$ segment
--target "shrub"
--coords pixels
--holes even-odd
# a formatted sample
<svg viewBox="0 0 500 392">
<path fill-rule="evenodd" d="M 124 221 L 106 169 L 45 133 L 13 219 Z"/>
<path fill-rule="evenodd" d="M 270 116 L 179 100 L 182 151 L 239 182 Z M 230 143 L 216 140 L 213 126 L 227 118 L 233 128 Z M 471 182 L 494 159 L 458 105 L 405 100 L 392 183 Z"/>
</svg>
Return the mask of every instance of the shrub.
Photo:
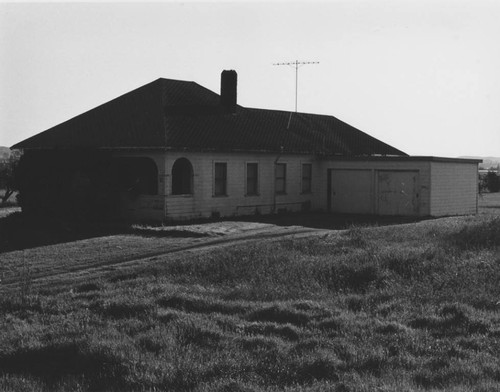
<svg viewBox="0 0 500 392">
<path fill-rule="evenodd" d="M 495 171 L 489 170 L 485 178 L 485 184 L 487 188 L 490 192 L 499 192 L 500 190 L 500 175 L 498 175 Z"/>
</svg>

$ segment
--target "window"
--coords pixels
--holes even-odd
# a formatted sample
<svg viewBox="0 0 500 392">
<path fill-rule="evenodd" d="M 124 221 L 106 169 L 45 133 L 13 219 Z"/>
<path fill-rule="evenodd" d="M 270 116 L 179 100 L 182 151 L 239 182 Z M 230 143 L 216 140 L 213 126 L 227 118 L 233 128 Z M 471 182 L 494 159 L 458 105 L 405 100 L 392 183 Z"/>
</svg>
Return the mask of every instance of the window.
<svg viewBox="0 0 500 392">
<path fill-rule="evenodd" d="M 172 195 L 178 195 L 193 194 L 193 169 L 191 164 L 189 160 L 185 158 L 178 158 L 175 162 L 172 168 Z"/>
<path fill-rule="evenodd" d="M 286 164 L 284 163 L 277 163 L 275 166 L 275 189 L 277 194 L 282 194 L 286 193 Z"/>
<path fill-rule="evenodd" d="M 223 162 L 216 162 L 214 165 L 214 196 L 223 196 L 227 195 L 227 163 Z"/>
<path fill-rule="evenodd" d="M 246 194 L 249 195 L 258 195 L 258 163 L 247 163 L 246 178 Z"/>
<path fill-rule="evenodd" d="M 311 193 L 312 189 L 312 164 L 302 164 L 302 193 Z"/>
</svg>

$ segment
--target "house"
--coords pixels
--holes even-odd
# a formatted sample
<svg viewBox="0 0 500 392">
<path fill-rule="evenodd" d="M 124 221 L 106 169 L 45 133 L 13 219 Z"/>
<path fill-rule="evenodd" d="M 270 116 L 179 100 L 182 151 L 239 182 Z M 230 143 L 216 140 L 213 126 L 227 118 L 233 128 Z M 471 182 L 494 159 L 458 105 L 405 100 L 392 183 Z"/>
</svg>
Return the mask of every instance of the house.
<svg viewBox="0 0 500 392">
<path fill-rule="evenodd" d="M 338 213 L 426 216 L 469 214 L 477 212 L 477 177 L 479 160 L 430 157 L 413 157 L 331 116 L 241 107 L 237 102 L 237 76 L 235 71 L 222 71 L 220 96 L 194 82 L 161 78 L 12 146 L 24 151 L 22 196 L 23 208 L 28 211 L 79 211 L 85 214 L 94 212 L 127 219 L 164 221 L 211 217 L 274 213 L 284 211 L 320 210 Z"/>
</svg>

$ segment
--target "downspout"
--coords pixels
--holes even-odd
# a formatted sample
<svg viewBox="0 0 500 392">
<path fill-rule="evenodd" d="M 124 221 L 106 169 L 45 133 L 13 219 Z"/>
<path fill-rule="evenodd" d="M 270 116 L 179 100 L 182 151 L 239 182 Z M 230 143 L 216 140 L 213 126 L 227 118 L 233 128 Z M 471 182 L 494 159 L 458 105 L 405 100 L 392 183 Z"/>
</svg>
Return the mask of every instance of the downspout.
<svg viewBox="0 0 500 392">
<path fill-rule="evenodd" d="M 273 198 L 273 214 L 277 213 L 276 212 L 276 190 L 277 192 L 276 185 L 276 166 L 282 154 L 283 150 L 283 146 L 280 146 L 280 153 L 279 153 L 274 161 L 274 169 L 275 173 Z"/>
<path fill-rule="evenodd" d="M 164 160 L 163 161 L 163 166 L 164 170 L 163 177 L 163 198 L 164 202 L 163 209 L 164 213 L 163 214 L 163 221 L 167 221 L 167 213 L 168 211 L 167 206 L 168 186 L 168 180 L 170 177 L 167 173 L 167 157 L 166 148 L 165 151 L 163 155 Z"/>
<path fill-rule="evenodd" d="M 480 179 L 479 174 L 479 163 L 477 163 L 476 166 L 477 170 L 476 171 L 476 185 L 477 183 L 476 190 L 476 210 L 475 215 L 479 214 L 478 213 L 478 209 L 479 193 L 479 183 Z"/>
<path fill-rule="evenodd" d="M 168 176 L 168 172 L 167 161 L 168 163 L 167 154 L 168 147 L 167 142 L 167 112 L 166 114 L 163 98 L 164 98 L 163 87 L 160 91 L 160 95 L 161 109 L 163 113 L 162 119 L 163 125 L 164 146 L 163 159 L 163 199 L 163 217 L 162 221 L 167 221 L 168 206 L 167 208 L 168 185 L 168 180 L 171 178 Z"/>
<path fill-rule="evenodd" d="M 276 213 L 276 166 L 283 153 L 284 147 L 280 145 L 280 153 L 279 153 L 274 161 L 274 166 L 275 176 L 274 183 L 273 202 L 273 213 Z M 286 130 L 288 131 L 290 127 L 293 112 L 290 112 L 290 114 L 287 125 Z"/>
</svg>

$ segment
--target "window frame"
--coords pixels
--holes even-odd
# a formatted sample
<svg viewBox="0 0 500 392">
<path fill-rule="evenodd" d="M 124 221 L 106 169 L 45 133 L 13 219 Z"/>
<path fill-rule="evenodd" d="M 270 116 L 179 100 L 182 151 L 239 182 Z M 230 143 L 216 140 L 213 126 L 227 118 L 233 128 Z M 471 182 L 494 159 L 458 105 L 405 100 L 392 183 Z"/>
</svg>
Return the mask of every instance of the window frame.
<svg viewBox="0 0 500 392">
<path fill-rule="evenodd" d="M 280 195 L 286 195 L 287 193 L 287 163 L 283 162 L 278 162 L 280 163 L 275 163 L 274 167 L 275 171 L 275 194 Z M 278 167 L 282 167 L 284 168 L 283 173 L 283 177 L 278 177 Z M 283 189 L 278 190 L 278 183 L 279 179 L 283 181 Z"/>
<path fill-rule="evenodd" d="M 214 161 L 213 164 L 213 197 L 227 197 L 228 195 L 228 166 L 227 161 Z M 218 165 L 223 165 L 224 168 L 222 180 L 223 182 L 223 193 L 219 193 L 218 191 L 218 187 L 217 168 Z"/>
<path fill-rule="evenodd" d="M 250 197 L 255 196 L 259 196 L 260 194 L 260 181 L 259 162 L 251 161 L 247 161 L 249 162 L 245 162 L 245 196 L 249 196 Z M 248 169 L 249 165 L 254 165 L 256 166 L 255 177 L 255 192 L 250 193 L 249 190 L 248 183 L 249 185 L 249 171 Z"/>
</svg>

